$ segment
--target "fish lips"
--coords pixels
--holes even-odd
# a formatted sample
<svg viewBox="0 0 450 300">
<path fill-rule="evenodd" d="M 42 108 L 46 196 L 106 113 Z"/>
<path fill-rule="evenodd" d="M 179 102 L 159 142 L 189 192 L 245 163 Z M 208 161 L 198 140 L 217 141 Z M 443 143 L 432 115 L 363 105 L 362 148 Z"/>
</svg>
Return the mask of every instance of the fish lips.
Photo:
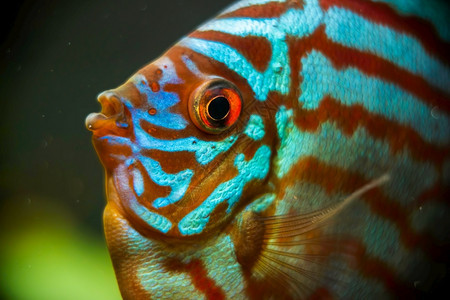
<svg viewBox="0 0 450 300">
<path fill-rule="evenodd" d="M 92 132 L 97 135 L 114 134 L 114 133 L 119 134 L 119 131 L 128 128 L 128 124 L 125 112 L 125 108 L 123 103 L 120 99 L 115 93 L 110 91 L 107 91 L 100 94 L 97 99 L 102 108 L 100 113 L 91 113 L 86 117 L 85 124 L 86 128 Z"/>
</svg>

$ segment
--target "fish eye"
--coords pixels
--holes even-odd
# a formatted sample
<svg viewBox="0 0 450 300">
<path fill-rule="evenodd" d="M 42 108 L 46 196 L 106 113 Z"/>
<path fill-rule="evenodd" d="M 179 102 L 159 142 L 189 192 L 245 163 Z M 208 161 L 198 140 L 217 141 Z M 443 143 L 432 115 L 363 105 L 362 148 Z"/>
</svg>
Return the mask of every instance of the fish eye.
<svg viewBox="0 0 450 300">
<path fill-rule="evenodd" d="M 221 78 L 216 78 L 204 82 L 198 87 L 194 91 L 191 95 L 189 101 L 189 113 L 192 120 L 199 129 L 208 133 L 218 134 L 228 129 L 238 120 L 242 107 L 242 98 L 237 88 L 230 82 Z"/>
</svg>

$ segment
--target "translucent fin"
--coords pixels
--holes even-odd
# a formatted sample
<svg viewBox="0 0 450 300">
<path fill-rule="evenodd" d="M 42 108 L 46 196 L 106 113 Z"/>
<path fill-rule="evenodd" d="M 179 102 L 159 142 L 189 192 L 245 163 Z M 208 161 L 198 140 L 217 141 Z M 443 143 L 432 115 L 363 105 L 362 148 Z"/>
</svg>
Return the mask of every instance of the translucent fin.
<svg viewBox="0 0 450 300">
<path fill-rule="evenodd" d="M 347 260 L 351 261 L 351 257 L 355 255 L 352 243 L 348 242 L 343 235 L 327 234 L 325 229 L 335 225 L 340 218 L 336 218 L 342 211 L 367 191 L 379 186 L 389 180 L 389 175 L 384 175 L 379 178 L 365 185 L 337 204 L 309 213 L 298 215 L 283 215 L 263 217 L 253 212 L 245 212 L 239 225 L 234 228 L 233 235 L 237 259 L 249 276 L 251 281 L 264 282 L 257 286 L 263 286 L 266 292 L 261 291 L 261 295 L 269 295 L 283 297 L 289 299 L 303 299 L 309 297 L 322 288 L 348 284 L 346 274 L 348 273 Z"/>
</svg>

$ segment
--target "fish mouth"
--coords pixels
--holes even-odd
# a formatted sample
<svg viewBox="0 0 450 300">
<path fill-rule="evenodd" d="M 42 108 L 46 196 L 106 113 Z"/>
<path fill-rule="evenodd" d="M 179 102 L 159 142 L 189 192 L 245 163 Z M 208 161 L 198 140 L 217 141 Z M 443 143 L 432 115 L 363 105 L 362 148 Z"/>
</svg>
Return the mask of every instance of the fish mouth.
<svg viewBox="0 0 450 300">
<path fill-rule="evenodd" d="M 92 132 L 96 132 L 101 129 L 108 129 L 113 130 L 119 128 L 124 128 L 128 127 L 125 116 L 124 109 L 124 105 L 121 101 L 119 97 L 113 91 L 107 91 L 100 94 L 97 99 L 102 108 L 100 113 L 91 113 L 86 117 L 85 124 L 86 128 Z"/>
</svg>

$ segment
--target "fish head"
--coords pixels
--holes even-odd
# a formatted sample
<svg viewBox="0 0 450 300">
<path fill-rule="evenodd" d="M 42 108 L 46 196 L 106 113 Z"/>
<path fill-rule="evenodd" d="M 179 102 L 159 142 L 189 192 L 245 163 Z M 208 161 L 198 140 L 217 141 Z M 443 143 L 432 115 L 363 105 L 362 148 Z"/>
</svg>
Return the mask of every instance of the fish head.
<svg viewBox="0 0 450 300">
<path fill-rule="evenodd" d="M 86 127 L 92 131 L 95 148 L 106 171 L 106 184 L 108 203 L 112 205 L 136 228 L 148 234 L 170 239 L 191 239 L 212 234 L 230 222 L 236 212 L 268 189 L 267 180 L 269 173 L 274 133 L 266 120 L 271 114 L 262 108 L 263 102 L 256 99 L 253 91 L 244 79 L 221 65 L 180 45 L 176 45 L 158 59 L 141 69 L 118 88 L 100 93 L 98 100 L 102 106 L 101 112 L 90 114 L 86 120 Z"/>
</svg>

